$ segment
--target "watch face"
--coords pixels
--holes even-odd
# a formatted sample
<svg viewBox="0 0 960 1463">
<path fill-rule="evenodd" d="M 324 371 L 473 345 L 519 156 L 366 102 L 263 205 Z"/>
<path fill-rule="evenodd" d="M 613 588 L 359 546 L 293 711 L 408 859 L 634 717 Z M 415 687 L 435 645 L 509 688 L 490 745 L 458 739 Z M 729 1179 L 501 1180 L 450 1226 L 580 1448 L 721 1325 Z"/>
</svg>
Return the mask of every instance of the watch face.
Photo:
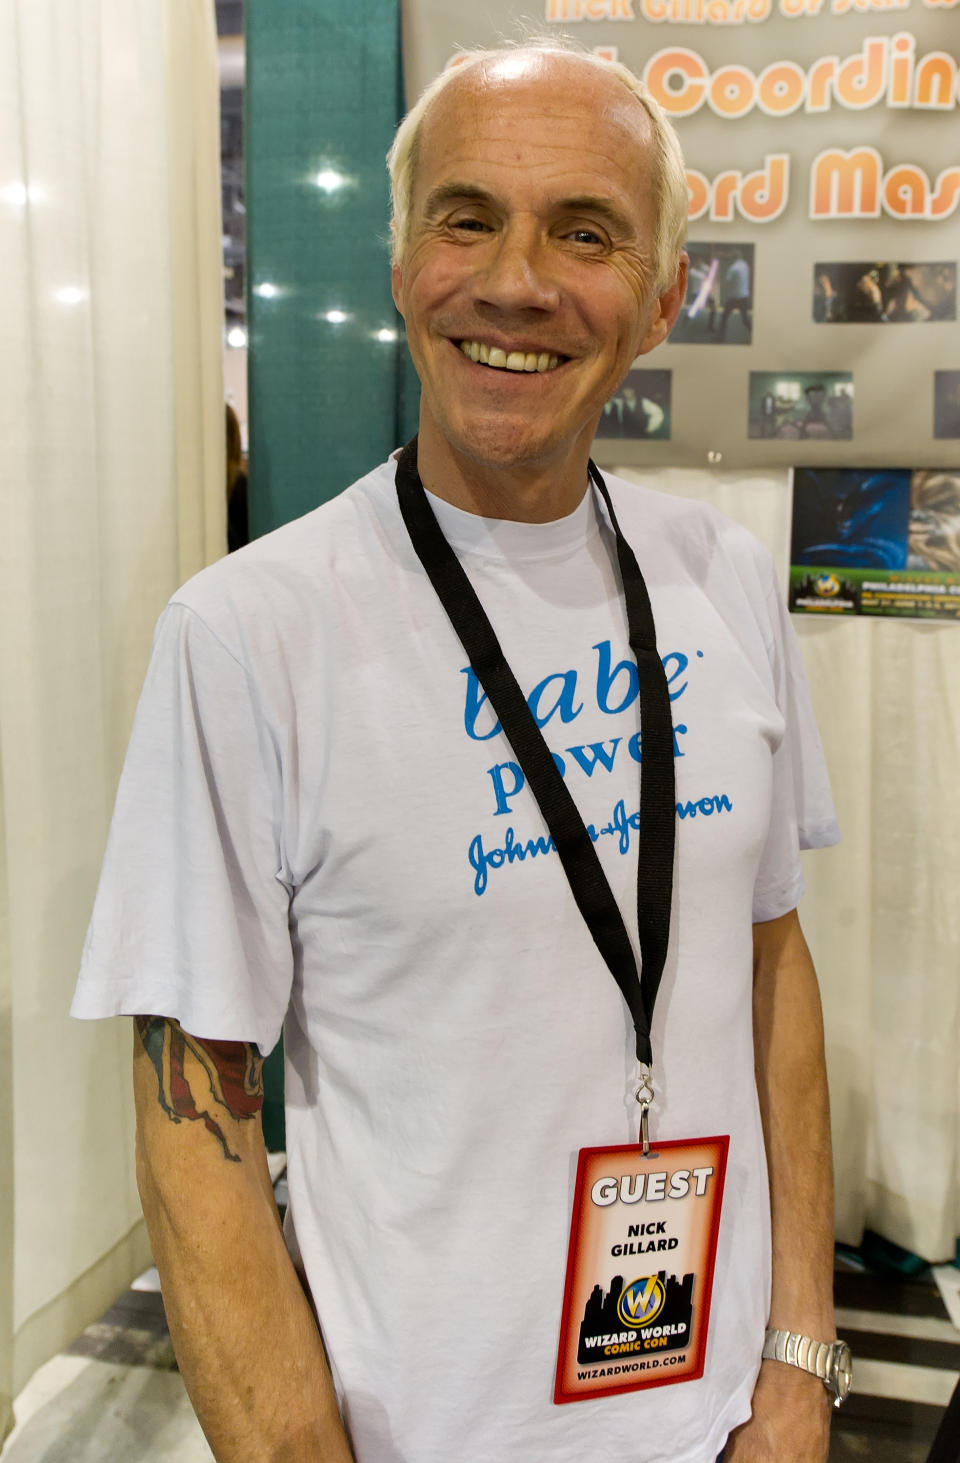
<svg viewBox="0 0 960 1463">
<path fill-rule="evenodd" d="M 838 1341 L 834 1346 L 830 1369 L 830 1381 L 835 1394 L 837 1405 L 846 1399 L 851 1389 L 853 1374 L 852 1354 L 849 1346 L 846 1342 Z"/>
</svg>

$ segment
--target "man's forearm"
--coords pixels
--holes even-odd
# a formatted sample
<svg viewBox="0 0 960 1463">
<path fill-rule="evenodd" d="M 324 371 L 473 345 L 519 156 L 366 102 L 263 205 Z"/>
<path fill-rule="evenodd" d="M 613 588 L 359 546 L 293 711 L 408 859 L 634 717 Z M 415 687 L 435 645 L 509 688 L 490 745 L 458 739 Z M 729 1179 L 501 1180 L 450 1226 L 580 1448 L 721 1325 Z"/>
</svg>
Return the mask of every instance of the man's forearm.
<svg viewBox="0 0 960 1463">
<path fill-rule="evenodd" d="M 183 1061 L 176 1096 L 150 1059 L 147 1042 L 136 1037 L 135 1084 L 138 1111 L 137 1172 L 142 1203 L 161 1280 L 166 1311 L 178 1363 L 193 1404 L 218 1463 L 348 1463 L 352 1456 L 341 1422 L 319 1331 L 285 1246 L 270 1185 L 257 1112 L 232 1111 L 211 1097 L 208 1079 L 219 1075 Z M 200 1044 L 196 1049 L 202 1056 L 228 1044 Z M 183 1075 L 193 1091 L 185 1100 Z"/>
<path fill-rule="evenodd" d="M 821 1011 L 815 972 L 795 913 L 754 927 L 754 1042 L 756 1075 L 769 1175 L 772 1224 L 772 1287 L 769 1325 L 826 1340 L 833 1339 L 832 1273 L 833 1233 L 832 1167 Z M 733 1432 L 725 1457 L 734 1463 L 827 1463 L 831 1406 L 824 1386 L 815 1376 L 776 1361 L 763 1361 L 754 1392 L 751 1420 Z"/>
<path fill-rule="evenodd" d="M 833 1171 L 821 1008 L 815 970 L 795 913 L 755 928 L 754 1032 L 756 1075 L 769 1173 L 772 1229 L 772 1289 L 769 1325 L 828 1340 L 833 1338 Z"/>
</svg>

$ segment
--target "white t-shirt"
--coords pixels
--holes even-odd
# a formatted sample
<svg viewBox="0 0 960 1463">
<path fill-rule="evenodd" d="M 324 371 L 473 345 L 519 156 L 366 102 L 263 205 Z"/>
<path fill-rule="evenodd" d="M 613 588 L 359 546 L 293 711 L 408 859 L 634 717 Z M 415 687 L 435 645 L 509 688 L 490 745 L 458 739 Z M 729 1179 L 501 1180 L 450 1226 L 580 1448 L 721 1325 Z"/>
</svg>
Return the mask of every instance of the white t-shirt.
<svg viewBox="0 0 960 1463">
<path fill-rule="evenodd" d="M 751 924 L 793 909 L 802 890 L 798 848 L 836 841 L 836 822 L 801 665 L 768 556 L 750 535 L 708 508 L 609 478 L 617 513 L 647 579 L 672 698 L 679 805 L 672 939 L 652 1029 L 657 1091 L 652 1130 L 659 1139 L 731 1134 L 705 1375 L 698 1381 L 557 1407 L 552 1396 L 572 1193 L 579 1147 L 636 1141 L 636 1120 L 625 1100 L 635 1061 L 627 1008 L 577 911 L 541 816 L 404 531 L 389 461 L 328 504 L 207 569 L 177 593 L 161 620 L 126 764 L 73 1011 L 83 1017 L 142 1012 L 174 1017 L 198 1037 L 255 1040 L 266 1053 L 284 1028 L 290 1212 L 358 1463 L 712 1463 L 730 1429 L 747 1418 L 769 1303 L 769 1214 L 751 1035 Z M 485 520 L 431 500 L 488 613 L 584 818 L 634 939 L 639 751 L 636 682 L 607 522 L 591 491 L 570 517 L 543 525 Z"/>
</svg>

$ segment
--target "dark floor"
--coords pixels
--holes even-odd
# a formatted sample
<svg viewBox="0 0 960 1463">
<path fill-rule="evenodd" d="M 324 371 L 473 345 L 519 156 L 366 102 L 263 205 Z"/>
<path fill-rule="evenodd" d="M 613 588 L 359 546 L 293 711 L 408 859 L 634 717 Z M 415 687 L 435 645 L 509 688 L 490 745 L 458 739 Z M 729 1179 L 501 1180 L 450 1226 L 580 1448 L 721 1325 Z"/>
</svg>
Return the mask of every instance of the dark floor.
<svg viewBox="0 0 960 1463">
<path fill-rule="evenodd" d="M 929 1269 L 909 1279 L 854 1269 L 839 1256 L 835 1277 L 838 1334 L 850 1344 L 855 1360 L 854 1391 L 834 1419 L 830 1463 L 847 1463 L 868 1458 L 874 1463 L 926 1463 L 960 1369 L 960 1332 L 953 1324 L 933 1274 Z M 952 1419 L 956 1438 L 935 1463 L 960 1463 L 960 1419 Z"/>
</svg>

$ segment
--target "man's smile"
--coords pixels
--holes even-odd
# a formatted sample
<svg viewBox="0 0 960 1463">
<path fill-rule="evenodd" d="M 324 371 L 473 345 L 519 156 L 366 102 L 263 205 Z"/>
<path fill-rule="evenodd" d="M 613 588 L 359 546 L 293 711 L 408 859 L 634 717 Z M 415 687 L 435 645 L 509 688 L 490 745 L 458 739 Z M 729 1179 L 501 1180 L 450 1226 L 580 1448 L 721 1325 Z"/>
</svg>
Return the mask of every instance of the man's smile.
<svg viewBox="0 0 960 1463">
<path fill-rule="evenodd" d="M 569 358 L 551 352 L 515 350 L 511 351 L 474 340 L 463 339 L 459 343 L 459 350 L 473 362 L 501 370 L 543 374 L 554 370 Z"/>
</svg>

